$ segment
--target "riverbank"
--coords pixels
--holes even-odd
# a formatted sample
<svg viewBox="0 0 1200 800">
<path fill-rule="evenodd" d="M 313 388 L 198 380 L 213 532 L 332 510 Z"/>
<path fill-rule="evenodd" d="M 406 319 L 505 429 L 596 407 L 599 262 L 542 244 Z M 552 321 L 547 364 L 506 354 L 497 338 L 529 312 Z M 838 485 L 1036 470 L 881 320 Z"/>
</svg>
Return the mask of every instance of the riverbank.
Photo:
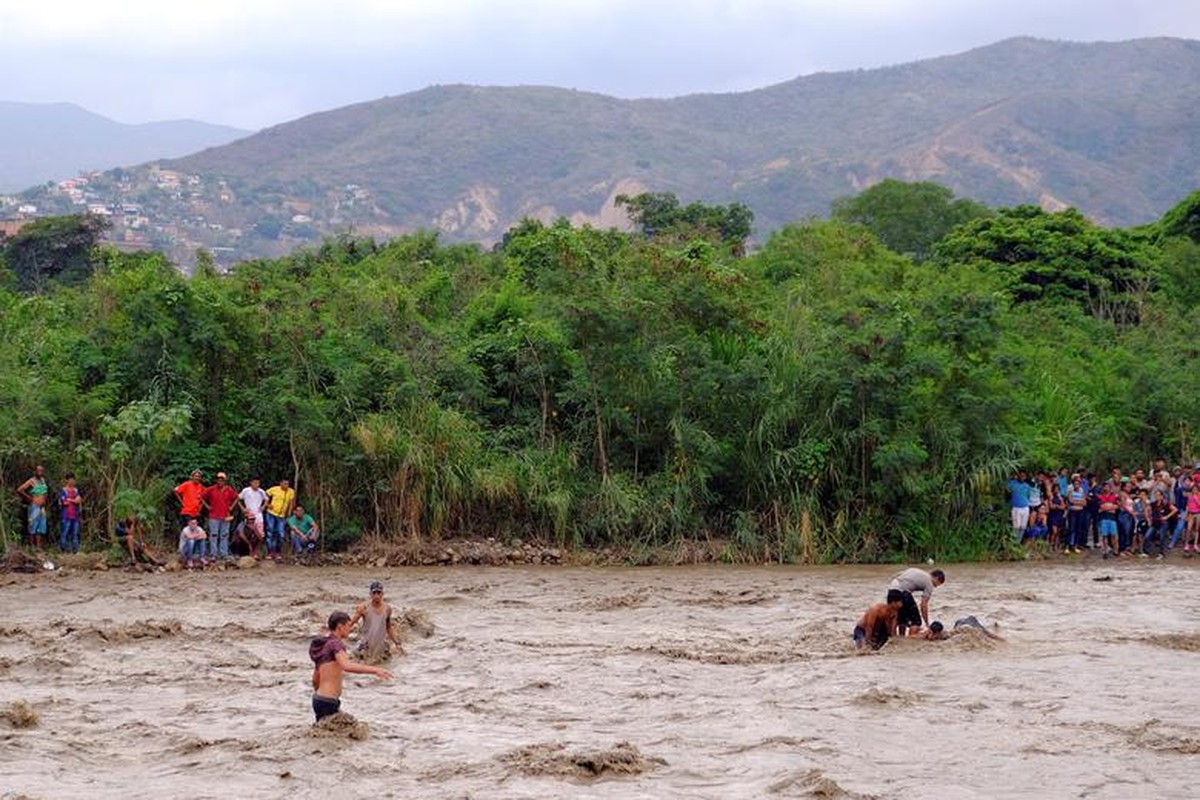
<svg viewBox="0 0 1200 800">
<path fill-rule="evenodd" d="M 508 566 L 692 566 L 710 564 L 768 565 L 775 562 L 754 561 L 738 553 L 727 540 L 684 541 L 656 548 L 614 547 L 595 549 L 571 549 L 544 542 L 517 539 L 505 542 L 492 537 L 450 539 L 434 542 L 397 542 L 380 539 L 366 539 L 344 552 L 319 552 L 298 557 L 288 556 L 279 564 L 312 567 L 358 566 L 379 568 L 402 567 Z M 49 562 L 55 569 L 153 571 L 148 565 L 133 566 L 116 550 L 96 550 L 63 555 L 52 550 L 41 553 L 13 548 L 0 561 L 0 571 L 21 572 L 41 572 Z M 1106 556 L 1098 549 L 1072 554 L 1052 551 L 1043 547 L 1006 551 L 1001 556 L 977 563 L 1108 560 L 1123 561 L 1127 559 Z M 277 564 L 257 559 L 234 558 L 227 562 L 207 566 L 207 570 L 247 569 L 262 566 L 270 568 Z M 172 572 L 185 569 L 177 554 L 169 554 L 162 568 Z M 1194 556 L 1177 548 L 1168 552 L 1166 561 L 1190 561 Z M 1135 554 L 1128 559 L 1142 560 Z"/>
</svg>

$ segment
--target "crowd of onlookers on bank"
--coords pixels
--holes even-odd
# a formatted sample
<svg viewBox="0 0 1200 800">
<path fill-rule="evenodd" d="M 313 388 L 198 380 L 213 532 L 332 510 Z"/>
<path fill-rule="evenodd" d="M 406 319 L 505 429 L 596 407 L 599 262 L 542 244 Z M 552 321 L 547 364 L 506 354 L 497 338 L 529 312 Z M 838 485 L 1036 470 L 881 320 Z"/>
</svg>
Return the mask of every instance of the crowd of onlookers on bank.
<svg viewBox="0 0 1200 800">
<path fill-rule="evenodd" d="M 201 470 L 194 470 L 188 479 L 174 488 L 179 520 L 178 552 L 186 568 L 204 567 L 244 555 L 281 560 L 287 548 L 296 554 L 315 551 L 321 527 L 297 500 L 296 492 L 286 478 L 263 490 L 261 478 L 254 477 L 240 491 L 229 485 L 226 473 L 217 472 L 213 484 L 205 485 Z M 58 550 L 73 554 L 81 549 L 81 522 L 85 502 L 72 473 L 65 473 L 62 486 L 53 491 L 43 466 L 37 466 L 31 476 L 16 489 L 27 508 L 25 516 L 27 540 L 38 551 L 49 545 L 49 518 L 55 511 L 58 518 Z M 136 513 L 125 514 L 115 525 L 111 542 L 120 546 L 132 562 L 159 563 L 159 558 L 145 540 L 144 525 Z"/>
<path fill-rule="evenodd" d="M 1014 539 L 1032 544 L 1042 542 L 1052 550 L 1074 555 L 1090 549 L 1100 551 L 1106 556 L 1164 557 L 1170 550 L 1182 546 L 1184 555 L 1200 554 L 1200 462 L 1189 468 L 1181 466 L 1170 467 L 1160 458 L 1148 471 L 1140 468 L 1128 473 L 1117 467 L 1105 475 L 1083 469 L 1036 472 L 1032 477 L 1024 470 L 1018 470 L 1006 484 L 1011 501 L 1011 518 Z"/>
</svg>

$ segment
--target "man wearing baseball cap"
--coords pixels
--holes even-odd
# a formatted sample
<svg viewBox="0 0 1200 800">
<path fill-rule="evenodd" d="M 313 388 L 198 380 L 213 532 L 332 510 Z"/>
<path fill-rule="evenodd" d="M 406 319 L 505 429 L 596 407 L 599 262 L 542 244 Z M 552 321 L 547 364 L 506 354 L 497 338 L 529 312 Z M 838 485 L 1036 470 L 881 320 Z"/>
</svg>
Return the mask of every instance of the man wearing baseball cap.
<svg viewBox="0 0 1200 800">
<path fill-rule="evenodd" d="M 383 583 L 373 580 L 369 585 L 370 601 L 358 605 L 351 619 L 351 627 L 361 619 L 363 623 L 357 650 L 359 656 L 368 661 L 386 661 L 392 654 L 387 644 L 393 644 L 397 654 L 404 655 L 403 649 L 393 623 L 393 609 L 384 599 Z"/>
<path fill-rule="evenodd" d="M 204 490 L 203 501 L 208 510 L 208 556 L 212 561 L 230 559 L 230 530 L 233 518 L 233 510 L 238 498 L 238 492 L 228 485 L 226 472 L 217 472 L 215 483 Z"/>
</svg>

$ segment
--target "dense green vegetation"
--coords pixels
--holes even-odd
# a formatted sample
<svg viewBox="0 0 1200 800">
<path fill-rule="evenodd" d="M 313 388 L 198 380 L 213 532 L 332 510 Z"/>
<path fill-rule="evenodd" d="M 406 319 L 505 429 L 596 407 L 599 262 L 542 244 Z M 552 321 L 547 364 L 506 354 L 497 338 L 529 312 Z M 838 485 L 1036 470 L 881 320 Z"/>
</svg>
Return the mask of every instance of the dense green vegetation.
<svg viewBox="0 0 1200 800">
<path fill-rule="evenodd" d="M 620 547 L 634 558 L 683 540 L 720 541 L 724 558 L 796 561 L 981 558 L 1005 553 L 1008 522 L 1000 483 L 1014 465 L 1138 464 L 1155 455 L 1192 458 L 1200 401 L 1196 332 L 1200 327 L 1200 253 L 1192 196 L 1155 224 L 1129 231 L 1099 229 L 1071 210 L 1054 214 L 1027 207 L 974 211 L 937 241 L 922 242 L 922 260 L 887 248 L 871 225 L 896 215 L 788 224 L 748 256 L 711 220 L 732 219 L 740 236 L 750 225 L 738 207 L 678 206 L 660 197 L 629 201 L 633 210 L 669 210 L 673 224 L 632 234 L 525 221 L 492 252 L 418 233 L 385 243 L 343 237 L 283 258 L 244 263 L 222 276 L 205 257 L 189 279 L 158 255 L 92 250 L 91 274 L 36 289 L 16 255 L 48 241 L 9 242 L 0 305 L 0 473 L 10 488 L 43 462 L 54 479 L 70 468 L 81 477 L 93 537 L 126 508 L 165 518 L 170 487 L 194 467 L 226 470 L 239 485 L 253 473 L 294 479 L 336 547 L 366 533 L 407 541 L 468 534 L 549 538 L 568 546 Z M 12 490 L 0 494 L 0 531 L 13 543 L 20 519 Z M 928 185 L 888 186 L 891 202 L 918 206 L 930 197 Z M 62 220 L 40 233 L 51 239 L 79 228 Z M 951 215 L 963 207 L 939 193 L 932 205 Z M 918 227 L 940 224 L 917 214 Z"/>
</svg>

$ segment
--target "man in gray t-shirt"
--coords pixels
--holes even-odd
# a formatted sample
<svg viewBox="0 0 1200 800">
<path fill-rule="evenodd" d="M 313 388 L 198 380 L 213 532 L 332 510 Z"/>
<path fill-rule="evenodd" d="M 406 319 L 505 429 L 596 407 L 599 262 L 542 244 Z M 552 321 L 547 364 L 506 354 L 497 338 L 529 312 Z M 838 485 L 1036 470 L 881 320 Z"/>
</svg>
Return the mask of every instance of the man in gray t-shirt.
<svg viewBox="0 0 1200 800">
<path fill-rule="evenodd" d="M 939 569 L 928 572 L 918 568 L 909 568 L 899 573 L 892 578 L 888 588 L 900 590 L 904 595 L 904 605 L 899 616 L 900 635 L 903 635 L 908 627 L 919 628 L 928 625 L 929 615 L 929 601 L 935 587 L 942 585 L 945 581 L 945 573 Z M 919 608 L 914 597 L 914 592 L 921 592 Z"/>
</svg>

